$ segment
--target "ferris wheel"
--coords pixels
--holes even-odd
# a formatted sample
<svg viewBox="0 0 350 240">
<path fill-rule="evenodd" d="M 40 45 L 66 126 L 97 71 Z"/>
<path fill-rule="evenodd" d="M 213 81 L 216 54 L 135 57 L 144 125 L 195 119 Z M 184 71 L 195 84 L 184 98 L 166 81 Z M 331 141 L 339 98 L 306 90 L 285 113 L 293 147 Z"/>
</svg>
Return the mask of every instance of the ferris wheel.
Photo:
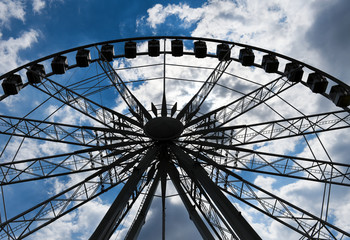
<svg viewBox="0 0 350 240">
<path fill-rule="evenodd" d="M 21 66 L 1 76 L 2 86 L 0 114 L 1 223 L 0 228 L 0 239 L 16 239 L 29 238 L 64 217 L 98 199 L 109 199 L 110 206 L 103 218 L 91 232 L 91 239 L 114 239 L 118 234 L 126 239 L 136 239 L 140 234 L 153 200 L 157 196 L 161 201 L 161 224 L 159 228 L 160 237 L 167 238 L 166 215 L 169 198 L 177 196 L 187 211 L 193 224 L 203 239 L 261 239 L 262 235 L 247 218 L 246 208 L 262 219 L 280 223 L 289 232 L 300 239 L 350 239 L 350 231 L 337 221 L 332 211 L 334 192 L 350 193 L 350 165 L 347 159 L 340 159 L 334 152 L 334 146 L 341 146 L 346 139 L 338 137 L 349 133 L 350 121 L 350 87 L 334 77 L 308 64 L 272 51 L 240 43 L 215 39 L 173 36 L 156 36 L 113 40 L 83 46 L 56 53 Z M 293 183 L 301 184 L 314 196 L 307 198 L 301 194 L 297 200 L 294 194 L 281 196 L 262 180 L 269 179 L 280 187 Z"/>
</svg>

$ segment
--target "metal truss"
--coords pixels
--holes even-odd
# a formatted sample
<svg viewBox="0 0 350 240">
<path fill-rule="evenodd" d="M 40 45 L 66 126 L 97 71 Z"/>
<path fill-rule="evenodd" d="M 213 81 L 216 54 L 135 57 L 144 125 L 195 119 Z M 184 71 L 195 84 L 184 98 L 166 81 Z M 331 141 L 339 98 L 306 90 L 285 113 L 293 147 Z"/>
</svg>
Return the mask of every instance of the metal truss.
<svg viewBox="0 0 350 240">
<path fill-rule="evenodd" d="M 133 95 L 124 82 L 117 73 L 116 71 L 107 60 L 103 59 L 102 60 L 98 60 L 98 62 L 101 68 L 102 68 L 106 75 L 112 83 L 115 88 L 128 106 L 129 107 L 129 111 L 137 118 L 139 122 L 143 125 L 146 120 L 150 120 L 152 118 L 150 114 L 134 95 Z"/>
<path fill-rule="evenodd" d="M 129 127 L 132 125 L 141 126 L 138 122 L 124 115 L 105 107 L 100 105 L 68 88 L 46 77 L 42 83 L 38 84 L 33 84 L 34 87 L 38 89 L 61 102 L 71 107 L 92 119 L 93 119 L 107 127 L 111 127 L 111 123 L 113 123 L 113 126 L 125 127 Z"/>
<path fill-rule="evenodd" d="M 193 120 L 186 124 L 187 128 L 188 127 L 194 124 L 196 128 L 212 128 L 217 126 L 221 126 L 231 121 L 235 118 L 263 103 L 275 96 L 288 89 L 296 84 L 295 82 L 290 82 L 282 76 L 281 76 L 276 79 L 264 85 L 236 100 L 228 104 L 210 112 L 199 117 Z"/>
<path fill-rule="evenodd" d="M 218 142 L 232 146 L 238 146 L 248 144 L 270 141 L 279 139 L 318 133 L 350 127 L 350 115 L 348 111 L 338 111 L 334 112 L 324 113 L 279 120 L 263 123 L 225 127 L 220 127 L 196 130 L 192 132 L 182 135 L 185 137 L 189 136 L 201 138 L 205 141 L 204 145 L 213 143 L 214 142 Z M 190 143 L 194 143 L 197 141 L 189 141 L 185 140 L 183 142 Z"/>
<path fill-rule="evenodd" d="M 0 120 L 1 134 L 5 134 L 15 136 L 37 139 L 47 141 L 51 141 L 70 144 L 85 146 L 96 146 L 96 142 L 98 139 L 95 133 L 90 129 L 84 127 L 45 121 L 41 121 L 29 119 L 13 117 L 5 116 L 1 115 Z"/>
<path fill-rule="evenodd" d="M 0 77 L 0 81 L 14 74 L 24 76 L 23 71 L 33 75 L 24 85 L 26 91 L 36 91 L 44 100 L 28 111 L 24 106 L 17 114 L 5 104 L 0 116 L 0 239 L 23 239 L 60 219 L 95 199 L 106 198 L 112 203 L 103 218 L 91 232 L 90 240 L 106 240 L 127 229 L 124 239 L 138 239 L 156 193 L 160 191 L 162 217 L 161 222 L 161 240 L 166 239 L 166 220 L 167 198 L 171 196 L 168 186 L 174 187 L 199 235 L 204 239 L 221 239 L 228 240 L 261 239 L 266 236 L 255 230 L 243 211 L 247 207 L 254 209 L 258 214 L 283 224 L 286 230 L 297 234 L 303 239 L 350 239 L 350 233 L 331 218 L 333 185 L 347 193 L 350 183 L 350 165 L 347 160 L 334 157 L 334 153 L 327 149 L 320 136 L 328 134 L 348 131 L 350 126 L 350 110 L 347 103 L 350 87 L 341 81 L 313 67 L 299 61 L 268 50 L 233 42 L 212 39 L 164 36 L 118 40 L 88 45 L 65 51 L 29 63 Z M 264 86 L 256 79 L 252 80 L 234 75 L 231 64 L 234 60 L 246 66 L 241 57 L 227 56 L 213 67 L 173 63 L 170 56 L 195 55 L 195 51 L 181 51 L 179 42 L 197 40 L 229 45 L 245 52 L 250 49 L 288 63 L 297 66 L 294 70 L 282 72 L 277 68 Z M 252 183 L 258 175 L 268 176 L 291 183 L 296 181 L 313 182 L 323 190 L 319 214 L 296 204 Z M 113 63 L 106 60 L 100 50 L 104 44 L 117 44 L 149 40 L 149 52 L 136 52 L 136 55 L 150 56 L 157 60 L 134 66 L 130 58 L 130 67 L 115 69 Z M 7 191 L 36 184 L 44 188 L 52 185 L 53 179 L 65 184 L 63 189 L 35 201 L 31 207 L 17 212 L 8 207 L 10 199 Z M 343 109 L 334 108 L 322 114 L 282 99 L 282 93 L 294 90 L 299 81 L 300 88 L 307 87 L 334 102 Z M 94 51 L 95 60 L 86 55 L 85 64 L 64 65 L 63 76 L 76 69 L 65 81 L 60 81 L 60 74 L 37 72 L 31 67 L 37 63 L 47 67 L 54 57 L 72 54 L 82 50 Z M 305 157 L 297 152 L 283 153 L 262 151 L 258 148 L 283 139 L 300 140 L 300 144 L 311 153 Z M 162 90 L 146 93 L 150 96 L 161 96 L 158 100 L 152 99 L 149 111 L 132 90 L 135 86 L 140 87 L 156 80 L 159 85 L 163 85 Z M 315 88 L 302 76 L 302 71 L 321 74 L 333 86 L 343 90 L 336 101 L 335 94 L 327 88 L 321 91 L 325 79 Z M 213 110 L 205 112 L 207 98 L 214 88 L 234 97 L 221 106 L 213 104 Z M 179 99 L 171 99 L 173 89 L 186 89 L 186 84 L 203 83 L 187 103 Z M 66 107 L 78 114 L 76 123 L 62 123 L 54 117 L 59 115 L 59 110 Z M 219 80 L 225 77 L 232 77 L 248 86 L 249 91 L 239 90 L 237 86 L 224 86 Z M 141 69 L 149 72 L 163 72 L 163 76 L 149 77 L 146 73 L 134 79 L 124 79 L 120 77 Z M 272 101 L 278 102 L 297 112 L 297 116 L 290 117 L 292 112 L 285 113 L 270 105 Z M 248 119 L 250 114 L 263 108 L 265 118 L 254 116 L 256 120 L 241 124 L 241 117 Z M 171 51 L 160 50 L 158 39 L 173 39 Z M 205 76 L 192 72 L 187 78 L 184 69 L 197 71 L 205 69 L 209 73 Z M 253 61 L 250 65 L 252 69 L 261 68 L 268 74 L 265 63 L 260 64 Z M 54 150 L 47 149 L 32 153 L 28 147 L 39 148 L 52 144 Z M 122 110 L 115 106 L 117 97 L 128 107 Z M 46 106 L 55 106 L 54 113 L 47 113 Z M 214 53 L 208 52 L 203 57 L 219 58 Z M 168 75 L 169 67 L 182 69 Z M 126 57 L 126 53 L 112 56 L 115 59 Z M 14 96 L 0 95 L 0 101 Z M 324 158 L 319 158 L 316 151 L 322 151 Z M 296 73 L 301 74 L 300 79 L 293 78 Z M 157 57 L 163 53 L 163 62 Z M 319 145 L 317 150 L 313 145 L 314 141 Z M 127 217 L 134 221 L 125 221 Z"/>
<path fill-rule="evenodd" d="M 123 182 L 130 177 L 128 172 L 122 168 L 118 168 L 118 164 L 115 162 L 107 166 L 105 166 L 82 181 L 66 189 L 60 193 L 42 202 L 22 213 L 4 222 L 0 226 L 1 232 L 0 239 L 6 238 L 20 239 L 25 237 L 54 221 L 95 198 L 106 191 Z M 132 152 L 119 159 L 119 163 L 132 159 L 137 153 Z"/>
<path fill-rule="evenodd" d="M 187 148 L 183 149 L 194 157 L 198 157 L 208 162 L 212 159 L 217 163 L 231 170 L 241 170 L 253 172 L 273 175 L 312 181 L 328 183 L 339 185 L 348 186 L 350 185 L 350 172 L 349 165 L 345 163 L 340 163 L 322 160 L 318 160 L 307 158 L 262 152 L 241 148 L 223 146 L 221 149 L 230 150 L 234 151 L 234 154 L 228 151 L 223 151 L 222 156 L 212 155 L 214 148 L 204 149 L 200 147 L 194 147 L 199 150 L 194 150 Z"/>
<path fill-rule="evenodd" d="M 1 185 L 6 185 L 27 182 L 68 175 L 70 174 L 81 173 L 89 171 L 95 171 L 104 168 L 106 166 L 119 161 L 115 156 L 111 157 L 107 157 L 109 153 L 105 150 L 105 147 L 101 147 L 99 150 L 95 150 L 98 148 L 81 150 L 69 153 L 22 160 L 13 161 L 0 164 L 0 169 Z M 132 150 L 132 144 L 125 143 L 126 148 L 121 148 L 120 151 L 121 151 L 120 155 L 123 155 L 122 152 L 126 153 Z M 140 154 L 147 148 L 142 148 L 134 150 L 134 154 Z"/>
<path fill-rule="evenodd" d="M 210 159 L 197 154 L 197 157 L 209 163 L 211 169 L 208 171 L 216 171 L 216 175 L 220 180 L 213 181 L 219 185 L 220 189 L 243 202 L 282 223 L 300 233 L 309 239 L 319 239 L 314 237 L 319 234 L 324 239 L 338 239 L 339 235 L 344 236 L 350 236 L 350 233 L 346 232 L 308 212 L 299 207 L 296 206 L 255 185 L 244 179 L 232 171 Z"/>
<path fill-rule="evenodd" d="M 200 107 L 203 103 L 208 95 L 218 82 L 232 61 L 233 60 L 221 60 L 214 70 L 212 72 L 196 94 L 193 97 L 184 107 L 178 114 L 176 118 L 180 120 L 184 118 L 185 125 L 186 124 L 197 114 L 200 109 Z M 234 46 L 231 46 L 231 50 L 232 48 Z"/>
</svg>

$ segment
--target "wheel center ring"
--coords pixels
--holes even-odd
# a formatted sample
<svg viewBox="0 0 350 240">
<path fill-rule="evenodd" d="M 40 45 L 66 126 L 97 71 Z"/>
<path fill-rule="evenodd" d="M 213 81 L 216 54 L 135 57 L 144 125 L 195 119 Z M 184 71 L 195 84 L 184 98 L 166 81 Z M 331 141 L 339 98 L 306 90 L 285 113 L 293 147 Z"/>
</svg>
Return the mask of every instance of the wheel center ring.
<svg viewBox="0 0 350 240">
<path fill-rule="evenodd" d="M 179 137 L 183 131 L 184 127 L 182 123 L 178 120 L 174 118 L 166 117 L 158 117 L 150 120 L 145 124 L 144 129 L 145 134 L 154 140 L 161 141 L 173 140 Z"/>
</svg>

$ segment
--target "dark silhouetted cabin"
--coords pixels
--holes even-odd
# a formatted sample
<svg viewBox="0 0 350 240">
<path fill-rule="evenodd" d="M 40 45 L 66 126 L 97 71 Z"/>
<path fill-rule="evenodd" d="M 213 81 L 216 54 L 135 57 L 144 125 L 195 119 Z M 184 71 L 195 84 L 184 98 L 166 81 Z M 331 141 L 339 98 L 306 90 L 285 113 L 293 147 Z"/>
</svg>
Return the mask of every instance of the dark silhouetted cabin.
<svg viewBox="0 0 350 240">
<path fill-rule="evenodd" d="M 323 93 L 326 91 L 328 84 L 328 82 L 325 77 L 318 73 L 310 73 L 307 80 L 307 84 L 309 88 L 310 88 L 312 92 L 317 93 Z"/>
<path fill-rule="evenodd" d="M 76 62 L 79 67 L 88 67 L 91 61 L 91 57 L 90 50 L 86 49 L 80 49 L 77 51 L 76 58 Z"/>
<path fill-rule="evenodd" d="M 14 75 L 11 75 L 3 81 L 2 86 L 3 90 L 6 95 L 14 95 L 19 93 L 23 86 L 23 83 L 20 75 L 16 74 L 12 74 Z"/>
<path fill-rule="evenodd" d="M 262 68 L 266 71 L 264 72 L 271 73 L 276 73 L 278 71 L 279 63 L 279 62 L 275 55 L 269 54 L 265 55 L 264 54 L 262 61 Z"/>
<path fill-rule="evenodd" d="M 160 55 L 160 44 L 159 40 L 153 39 L 149 41 L 148 42 L 148 55 L 152 57 L 156 57 Z"/>
<path fill-rule="evenodd" d="M 252 66 L 254 64 L 255 56 L 252 50 L 253 49 L 245 48 L 243 49 L 241 49 L 239 55 L 239 60 L 243 66 Z"/>
<path fill-rule="evenodd" d="M 68 68 L 68 61 L 66 56 L 56 56 L 51 63 L 52 71 L 55 74 L 64 74 L 65 72 Z"/>
<path fill-rule="evenodd" d="M 177 40 L 172 40 L 171 42 L 171 46 L 172 56 L 178 57 L 183 56 L 183 41 L 181 40 L 175 39 Z"/>
<path fill-rule="evenodd" d="M 101 47 L 101 60 L 108 61 L 108 62 L 113 61 L 114 53 L 114 46 L 112 45 L 106 44 Z"/>
<path fill-rule="evenodd" d="M 332 101 L 334 102 L 336 106 L 342 107 L 346 107 L 350 105 L 350 93 L 347 89 L 340 85 L 336 85 L 331 88 L 329 96 Z"/>
<path fill-rule="evenodd" d="M 137 51 L 136 46 L 136 42 L 131 42 L 132 41 L 128 42 L 125 42 L 124 49 L 125 53 L 125 57 L 128 58 L 135 58 L 136 56 Z"/>
<path fill-rule="evenodd" d="M 34 84 L 41 83 L 44 75 L 45 75 L 45 70 L 43 65 L 41 64 L 33 64 L 26 73 L 28 80 L 28 81 L 30 84 Z"/>
<path fill-rule="evenodd" d="M 302 71 L 301 66 L 297 63 L 287 63 L 285 67 L 284 73 L 287 77 L 289 81 L 294 82 L 300 82 L 302 78 L 303 74 L 303 69 Z"/>
<path fill-rule="evenodd" d="M 194 44 L 194 53 L 196 58 L 205 58 L 207 54 L 207 47 L 205 42 L 203 41 L 195 41 Z"/>
<path fill-rule="evenodd" d="M 230 60 L 231 51 L 228 44 L 222 43 L 223 44 L 218 44 L 217 47 L 216 53 L 219 60 L 220 61 L 224 60 L 226 61 Z"/>
</svg>

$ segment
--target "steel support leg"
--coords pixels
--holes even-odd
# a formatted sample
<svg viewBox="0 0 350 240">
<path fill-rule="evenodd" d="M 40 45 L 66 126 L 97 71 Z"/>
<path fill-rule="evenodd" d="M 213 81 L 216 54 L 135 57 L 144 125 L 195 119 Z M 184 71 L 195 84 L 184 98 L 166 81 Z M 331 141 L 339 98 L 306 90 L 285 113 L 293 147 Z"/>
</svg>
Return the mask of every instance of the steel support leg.
<svg viewBox="0 0 350 240">
<path fill-rule="evenodd" d="M 169 164 L 168 169 L 168 173 L 176 189 L 190 216 L 190 218 L 194 223 L 196 227 L 204 240 L 213 240 L 215 239 L 199 215 L 195 208 L 196 207 L 192 205 L 185 192 L 180 184 L 180 179 L 177 171 L 174 166 Z"/>
<path fill-rule="evenodd" d="M 261 239 L 259 235 L 255 231 L 243 217 L 241 214 L 218 188 L 212 181 L 208 176 L 206 172 L 200 165 L 195 163 L 191 157 L 187 154 L 179 147 L 175 145 L 171 145 L 170 148 L 175 155 L 180 165 L 187 173 L 192 179 L 197 179 L 204 189 L 208 194 L 221 213 L 232 227 L 240 239 L 248 239 L 250 240 Z"/>
<path fill-rule="evenodd" d="M 145 222 L 145 219 L 150 207 L 154 197 L 155 193 L 156 190 L 159 183 L 160 177 L 160 172 L 158 171 L 154 180 L 147 194 L 146 198 L 144 202 L 137 218 L 129 230 L 127 235 L 124 240 L 133 240 L 137 239 L 138 236 L 142 227 Z"/>
<path fill-rule="evenodd" d="M 135 169 L 129 179 L 124 186 L 100 223 L 92 235 L 91 234 L 90 240 L 105 240 L 109 239 L 112 234 L 113 234 L 114 226 L 122 213 L 122 211 L 127 204 L 130 197 L 137 188 L 137 184 L 138 184 L 144 172 L 150 164 L 153 159 L 155 158 L 159 148 L 157 147 L 152 147 L 146 154 L 139 164 Z"/>
</svg>

